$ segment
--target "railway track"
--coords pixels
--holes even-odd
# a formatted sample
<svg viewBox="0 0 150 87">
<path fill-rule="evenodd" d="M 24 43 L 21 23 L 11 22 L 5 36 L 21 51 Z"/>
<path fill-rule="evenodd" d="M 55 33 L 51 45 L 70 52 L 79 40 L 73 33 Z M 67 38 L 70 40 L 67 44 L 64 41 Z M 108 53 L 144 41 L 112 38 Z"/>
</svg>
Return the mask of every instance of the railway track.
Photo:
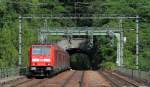
<svg viewBox="0 0 150 87">
<path fill-rule="evenodd" d="M 24 81 L 16 84 L 14 84 L 10 87 L 16 87 L 23 84 L 27 83 L 33 80 L 34 79 L 28 79 Z"/>
<path fill-rule="evenodd" d="M 43 87 L 44 85 L 44 87 L 48 84 L 44 84 L 47 82 L 51 82 L 51 81 L 56 79 L 57 78 L 57 80 L 55 82 L 59 79 L 60 79 L 61 82 L 61 79 L 60 78 L 64 78 L 64 80 L 66 76 L 67 78 L 72 72 L 73 74 L 77 71 L 66 71 L 64 72 L 63 72 L 57 75 L 53 76 L 50 78 L 33 78 L 31 79 L 25 78 L 17 80 L 17 81 L 2 85 L 0 85 L 0 87 Z"/>
<path fill-rule="evenodd" d="M 130 81 L 120 77 L 110 72 L 109 72 L 103 71 L 105 72 L 100 72 L 100 74 L 101 74 L 111 83 L 112 87 L 137 87 L 141 86 L 141 85 L 133 83 L 134 82 L 130 82 Z"/>
<path fill-rule="evenodd" d="M 73 85 L 73 87 L 83 87 L 83 81 L 84 75 L 84 71 L 75 71 L 69 78 L 68 76 L 68 80 L 67 78 L 64 83 L 63 83 L 61 87 L 71 87 L 69 86 Z"/>
<path fill-rule="evenodd" d="M 80 83 L 80 87 L 84 87 L 84 81 L 85 71 L 83 71 L 82 74 Z"/>
<path fill-rule="evenodd" d="M 40 84 L 41 84 L 45 81 L 49 79 L 46 78 L 44 79 L 27 79 L 26 81 L 16 84 L 9 86 L 12 87 L 25 87 L 27 84 L 27 87 L 35 87 Z"/>
<path fill-rule="evenodd" d="M 130 79 L 125 79 L 120 75 L 115 73 L 107 72 L 103 71 L 105 72 L 89 71 L 80 71 L 72 70 L 70 71 L 66 71 L 56 75 L 50 78 L 38 79 L 32 78 L 34 79 L 29 79 L 25 78 L 17 81 L 5 86 L 1 86 L 4 87 L 137 87 L 141 86 L 148 87 L 150 86 L 146 86 L 137 84 L 130 82 Z"/>
<path fill-rule="evenodd" d="M 89 70 L 85 72 L 84 83 L 84 87 L 111 87 L 111 86 L 108 81 L 107 81 L 105 77 L 104 77 L 97 71 L 96 71 Z"/>
<path fill-rule="evenodd" d="M 83 77 L 84 73 L 83 71 L 76 71 L 72 70 L 74 71 L 70 71 L 63 73 L 58 74 L 58 75 L 48 79 L 48 80 L 43 82 L 39 85 L 35 86 L 38 87 L 84 87 L 82 86 L 83 84 L 82 85 L 83 81 L 82 82 L 84 75 Z"/>
<path fill-rule="evenodd" d="M 65 87 L 67 84 L 70 79 L 71 81 L 71 79 L 75 74 L 76 73 L 78 72 L 76 70 L 72 75 L 68 77 L 62 85 L 62 87 Z"/>
</svg>

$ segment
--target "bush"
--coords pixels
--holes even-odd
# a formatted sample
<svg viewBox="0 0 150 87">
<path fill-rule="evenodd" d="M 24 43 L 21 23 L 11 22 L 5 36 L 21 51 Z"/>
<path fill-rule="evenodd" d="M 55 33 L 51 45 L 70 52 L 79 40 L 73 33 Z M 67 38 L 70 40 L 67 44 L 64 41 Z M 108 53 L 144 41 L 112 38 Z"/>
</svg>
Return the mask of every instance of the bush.
<svg viewBox="0 0 150 87">
<path fill-rule="evenodd" d="M 113 70 L 111 71 L 115 70 L 116 66 L 116 64 L 112 62 L 105 62 L 101 64 L 101 67 L 106 70 Z"/>
</svg>

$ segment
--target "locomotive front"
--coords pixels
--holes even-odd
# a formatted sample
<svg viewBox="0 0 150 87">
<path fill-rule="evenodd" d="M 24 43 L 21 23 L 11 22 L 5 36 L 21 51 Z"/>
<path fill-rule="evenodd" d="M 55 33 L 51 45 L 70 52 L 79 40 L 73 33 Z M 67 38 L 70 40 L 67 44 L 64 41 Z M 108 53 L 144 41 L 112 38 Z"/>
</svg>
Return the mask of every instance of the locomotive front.
<svg viewBox="0 0 150 87">
<path fill-rule="evenodd" d="M 31 47 L 30 50 L 29 56 L 30 60 L 29 71 L 31 75 L 40 76 L 46 76 L 50 74 L 52 69 L 52 65 L 51 54 L 51 46 L 49 45 L 32 45 L 32 49 Z"/>
</svg>

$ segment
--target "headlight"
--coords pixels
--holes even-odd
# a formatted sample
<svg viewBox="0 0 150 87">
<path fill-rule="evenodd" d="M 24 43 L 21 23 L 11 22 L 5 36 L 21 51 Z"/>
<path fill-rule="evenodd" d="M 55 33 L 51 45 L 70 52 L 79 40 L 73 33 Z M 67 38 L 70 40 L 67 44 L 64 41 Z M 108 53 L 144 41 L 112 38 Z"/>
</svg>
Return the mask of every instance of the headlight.
<svg viewBox="0 0 150 87">
<path fill-rule="evenodd" d="M 52 60 L 48 59 L 43 59 L 44 62 L 50 62 Z"/>
<path fill-rule="evenodd" d="M 32 62 L 37 62 L 41 61 L 37 58 L 33 59 L 32 58 Z"/>
<path fill-rule="evenodd" d="M 31 67 L 31 70 L 36 70 L 36 67 Z"/>
</svg>

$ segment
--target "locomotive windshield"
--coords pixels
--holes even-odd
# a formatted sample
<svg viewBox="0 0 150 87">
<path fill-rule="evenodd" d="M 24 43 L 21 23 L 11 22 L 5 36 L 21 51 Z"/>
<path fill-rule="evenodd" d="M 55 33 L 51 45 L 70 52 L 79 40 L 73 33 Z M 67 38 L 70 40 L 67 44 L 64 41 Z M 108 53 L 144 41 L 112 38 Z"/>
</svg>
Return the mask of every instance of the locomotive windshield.
<svg viewBox="0 0 150 87">
<path fill-rule="evenodd" d="M 32 54 L 49 54 L 50 52 L 50 48 L 46 47 L 38 46 L 33 46 L 32 49 Z"/>
</svg>

